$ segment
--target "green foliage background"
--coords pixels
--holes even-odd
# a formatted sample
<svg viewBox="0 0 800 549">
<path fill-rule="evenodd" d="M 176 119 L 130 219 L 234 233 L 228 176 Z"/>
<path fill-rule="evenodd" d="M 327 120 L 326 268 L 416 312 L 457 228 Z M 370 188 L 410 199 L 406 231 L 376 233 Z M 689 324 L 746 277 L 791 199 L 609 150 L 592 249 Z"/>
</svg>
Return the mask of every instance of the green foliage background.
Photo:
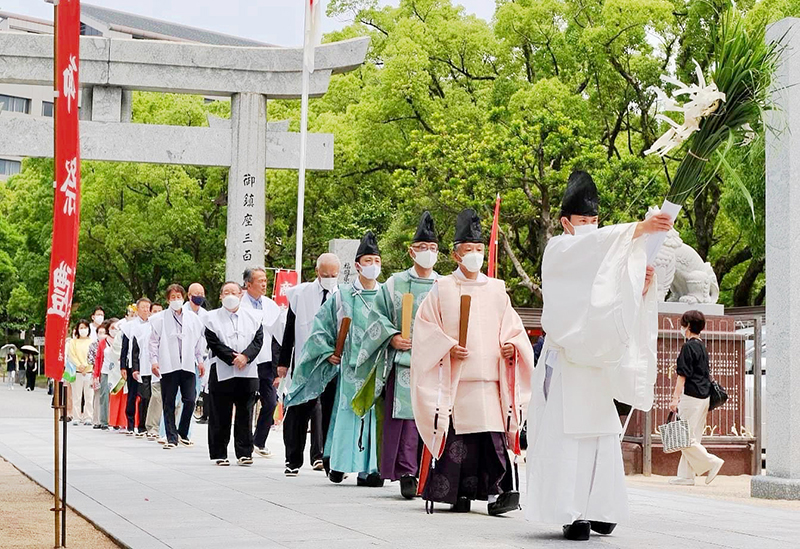
<svg viewBox="0 0 800 549">
<path fill-rule="evenodd" d="M 578 167 L 590 171 L 600 187 L 603 224 L 642 219 L 649 205 L 659 205 L 667 187 L 664 162 L 642 154 L 664 130 L 655 120 L 653 88 L 665 71 L 692 82 L 694 57 L 706 70 L 713 61 L 708 32 L 726 8 L 743 10 L 752 26 L 800 13 L 800 0 L 729 1 L 725 0 L 499 0 L 491 23 L 471 16 L 451 0 L 401 0 L 397 7 L 381 6 L 377 0 L 331 0 L 328 12 L 353 24 L 325 37 L 326 42 L 370 35 L 371 43 L 366 64 L 354 72 L 333 77 L 328 94 L 311 102 L 310 130 L 335 134 L 335 171 L 308 174 L 304 266 L 310 276 L 314 260 L 332 238 L 359 238 L 367 228 L 378 232 L 387 273 L 407 267 L 406 248 L 422 209 L 431 209 L 444 242 L 452 238 L 452 223 L 459 209 L 473 207 L 484 213 L 487 232 L 495 195 L 502 195 L 502 245 L 499 268 L 517 305 L 539 305 L 539 262 L 548 238 L 557 232 L 559 203 L 569 173 Z M 74 317 L 85 317 L 97 303 L 106 307 L 108 316 L 122 314 L 127 303 L 142 295 L 157 299 L 169 283 L 203 282 L 212 301 L 223 279 L 227 176 L 225 169 L 83 162 L 82 217 Z M 723 302 L 728 305 L 761 304 L 764 300 L 764 128 L 752 152 L 733 151 L 731 162 L 754 199 L 755 218 L 738 188 L 721 177 L 712 181 L 687 204 L 677 224 L 683 238 L 713 265 L 721 281 Z M 0 327 L 6 332 L 43 327 L 52 221 L 52 160 L 29 159 L 20 174 L 0 184 Z M 267 174 L 267 266 L 293 266 L 297 173 L 271 170 Z M 196 96 L 135 93 L 133 111 L 135 123 L 206 126 L 208 114 L 229 117 L 229 102 L 208 103 Z M 299 127 L 299 101 L 270 101 L 268 119 L 290 120 L 294 131 Z M 437 269 L 447 272 L 453 262 L 443 257 Z"/>
</svg>

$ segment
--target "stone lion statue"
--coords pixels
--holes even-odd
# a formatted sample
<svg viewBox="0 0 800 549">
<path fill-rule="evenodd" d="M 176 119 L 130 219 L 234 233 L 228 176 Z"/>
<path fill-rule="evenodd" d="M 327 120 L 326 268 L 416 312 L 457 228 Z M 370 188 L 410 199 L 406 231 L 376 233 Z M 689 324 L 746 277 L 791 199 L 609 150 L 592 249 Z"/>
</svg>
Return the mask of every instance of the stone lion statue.
<svg viewBox="0 0 800 549">
<path fill-rule="evenodd" d="M 716 276 L 710 263 L 704 262 L 695 250 L 683 242 L 678 232 L 673 229 L 668 232 L 667 237 L 656 258 L 654 266 L 658 276 L 658 289 L 660 301 L 679 302 L 689 304 L 716 304 L 719 296 L 719 286 Z M 649 208 L 648 217 L 658 212 L 658 208 Z"/>
</svg>

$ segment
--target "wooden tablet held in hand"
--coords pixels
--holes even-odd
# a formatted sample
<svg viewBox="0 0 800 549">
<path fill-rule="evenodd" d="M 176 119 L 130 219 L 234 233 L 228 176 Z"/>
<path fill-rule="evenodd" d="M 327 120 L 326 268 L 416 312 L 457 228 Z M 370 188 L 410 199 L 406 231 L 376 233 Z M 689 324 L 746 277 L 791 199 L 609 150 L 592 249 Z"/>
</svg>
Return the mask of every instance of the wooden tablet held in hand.
<svg viewBox="0 0 800 549">
<path fill-rule="evenodd" d="M 470 309 L 471 305 L 471 296 L 467 295 L 461 295 L 459 331 L 459 346 L 466 347 L 467 334 L 468 330 Z"/>
<path fill-rule="evenodd" d="M 413 293 L 407 293 L 403 295 L 402 302 L 402 312 L 401 335 L 403 339 L 411 339 L 411 328 L 414 298 Z"/>
<path fill-rule="evenodd" d="M 343 317 L 338 334 L 334 354 L 337 358 L 341 358 L 343 351 L 344 346 L 349 330 L 351 323 L 351 317 Z"/>
</svg>

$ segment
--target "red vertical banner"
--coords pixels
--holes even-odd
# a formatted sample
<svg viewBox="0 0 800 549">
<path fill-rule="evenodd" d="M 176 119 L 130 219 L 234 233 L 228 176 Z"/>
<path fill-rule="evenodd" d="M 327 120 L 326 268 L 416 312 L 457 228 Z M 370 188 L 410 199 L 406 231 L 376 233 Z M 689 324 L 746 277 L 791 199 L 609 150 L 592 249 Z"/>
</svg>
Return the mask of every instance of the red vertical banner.
<svg viewBox="0 0 800 549">
<path fill-rule="evenodd" d="M 59 0 L 56 8 L 54 76 L 55 100 L 55 164 L 53 232 L 45 336 L 45 372 L 48 377 L 60 380 L 64 367 L 65 341 L 69 325 L 75 279 L 78 245 L 80 210 L 80 152 L 78 111 L 80 26 L 80 0 Z"/>
<path fill-rule="evenodd" d="M 496 278 L 499 237 L 499 219 L 501 199 L 498 193 L 496 201 L 489 245 L 489 253 L 487 275 L 492 278 Z"/>
<path fill-rule="evenodd" d="M 280 270 L 276 272 L 273 294 L 273 300 L 283 309 L 287 309 L 289 305 L 288 297 L 286 295 L 287 290 L 297 285 L 298 281 L 298 275 L 296 271 L 290 270 Z"/>
</svg>

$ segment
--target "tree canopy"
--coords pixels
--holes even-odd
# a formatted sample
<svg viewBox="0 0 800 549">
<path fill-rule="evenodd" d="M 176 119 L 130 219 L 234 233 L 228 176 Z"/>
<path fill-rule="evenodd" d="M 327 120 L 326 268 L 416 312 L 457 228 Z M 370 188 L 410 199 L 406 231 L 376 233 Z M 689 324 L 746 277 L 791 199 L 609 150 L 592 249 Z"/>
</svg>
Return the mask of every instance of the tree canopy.
<svg viewBox="0 0 800 549">
<path fill-rule="evenodd" d="M 367 35 L 372 39 L 366 63 L 356 71 L 333 77 L 328 93 L 310 104 L 310 130 L 335 134 L 335 170 L 308 173 L 304 259 L 306 277 L 313 271 L 313 260 L 332 238 L 359 238 L 368 228 L 377 232 L 384 254 L 384 273 L 408 266 L 406 249 L 422 210 L 431 210 L 444 243 L 452 241 L 454 216 L 465 206 L 482 212 L 487 236 L 495 197 L 502 196 L 500 274 L 518 306 L 540 304 L 540 262 L 547 240 L 559 230 L 558 212 L 567 177 L 574 168 L 590 171 L 601 189 L 601 223 L 637 220 L 663 199 L 673 161 L 643 155 L 665 128 L 655 119 L 655 89 L 664 73 L 693 82 L 693 58 L 706 70 L 714 60 L 709 33 L 725 9 L 742 9 L 752 26 L 800 13 L 798 0 L 675 0 L 499 0 L 491 23 L 468 14 L 452 0 L 401 0 L 395 8 L 372 0 L 330 0 L 329 14 L 352 21 L 345 29 L 326 35 L 326 42 Z M 142 295 L 157 299 L 169 283 L 200 281 L 213 301 L 224 275 L 227 174 L 226 169 L 86 162 L 82 166 L 83 202 L 74 315 L 86 317 L 97 303 L 119 316 L 127 303 Z M 686 204 L 677 225 L 683 239 L 712 264 L 721 282 L 723 302 L 729 306 L 764 303 L 764 128 L 751 150 L 733 150 L 729 160 L 737 173 L 713 179 Z M 20 174 L 0 185 L 0 321 L 7 330 L 43 324 L 52 220 L 52 161 L 29 159 Z M 294 171 L 267 171 L 267 266 L 291 268 L 294 254 L 297 177 Z M 196 96 L 135 93 L 133 111 L 135 123 L 205 125 L 207 115 L 230 116 L 229 102 L 208 103 Z M 293 130 L 299 127 L 299 101 L 269 101 L 269 120 L 290 120 Z M 447 271 L 454 263 L 442 257 L 437 269 Z M 753 198 L 753 210 L 741 190 L 743 185 Z"/>
</svg>

